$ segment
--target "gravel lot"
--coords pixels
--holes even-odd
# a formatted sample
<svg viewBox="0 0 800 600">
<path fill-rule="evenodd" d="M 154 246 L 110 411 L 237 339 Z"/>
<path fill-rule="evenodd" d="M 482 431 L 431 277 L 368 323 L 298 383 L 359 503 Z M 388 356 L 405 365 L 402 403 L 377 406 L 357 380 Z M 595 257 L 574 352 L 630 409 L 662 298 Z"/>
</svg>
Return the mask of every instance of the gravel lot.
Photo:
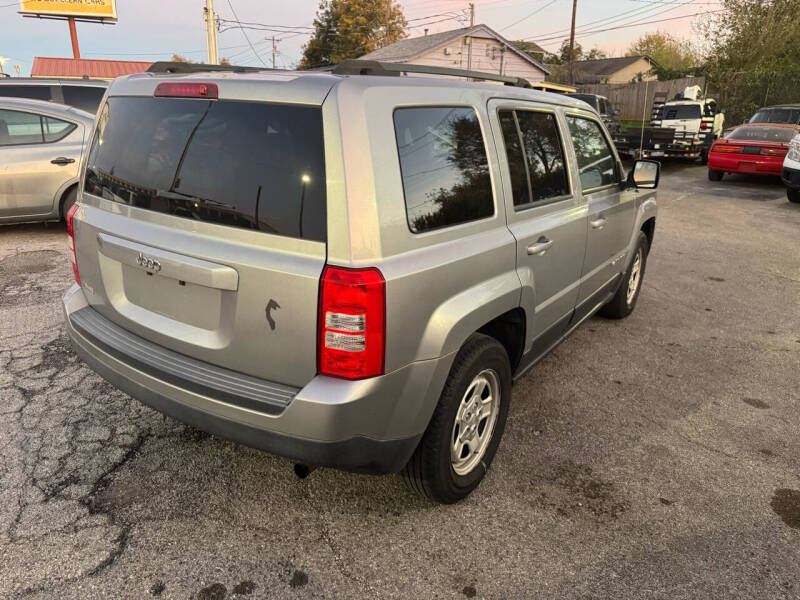
<svg viewBox="0 0 800 600">
<path fill-rule="evenodd" d="M 637 311 L 623 323 L 594 318 L 517 384 L 505 436 L 488 478 L 469 500 L 453 507 L 434 506 L 413 495 L 397 477 L 374 478 L 321 469 L 302 482 L 293 475 L 290 462 L 221 440 L 161 416 L 112 388 L 75 358 L 63 331 L 60 296 L 72 281 L 63 227 L 35 225 L 0 227 L 0 598 L 457 598 L 800 598 L 800 410 L 800 251 L 800 206 L 788 204 L 780 184 L 738 177 L 711 184 L 701 166 L 667 165 L 662 178 L 659 222 Z"/>
</svg>

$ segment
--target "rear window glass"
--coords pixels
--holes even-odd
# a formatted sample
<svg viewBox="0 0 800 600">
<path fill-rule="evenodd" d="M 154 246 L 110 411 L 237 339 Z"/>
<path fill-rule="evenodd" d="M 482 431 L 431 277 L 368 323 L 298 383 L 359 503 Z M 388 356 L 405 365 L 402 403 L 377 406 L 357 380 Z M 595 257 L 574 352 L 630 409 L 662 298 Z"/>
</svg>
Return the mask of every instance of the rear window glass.
<svg viewBox="0 0 800 600">
<path fill-rule="evenodd" d="M 77 86 L 63 85 L 62 90 L 65 104 L 92 113 L 96 113 L 105 92 L 105 87 L 89 86 Z"/>
<path fill-rule="evenodd" d="M 104 198 L 137 207 L 202 221 L 312 240 L 325 241 L 326 223 L 324 155 L 321 108 L 314 107 L 229 101 L 132 97 L 111 97 L 98 115 L 98 127 L 87 163 L 86 191 Z"/>
<path fill-rule="evenodd" d="M 760 127 L 740 127 L 731 132 L 726 138 L 732 140 L 746 140 L 776 142 L 789 143 L 798 132 L 795 128 L 762 126 Z"/>
<path fill-rule="evenodd" d="M 751 123 L 772 123 L 795 124 L 800 123 L 800 108 L 774 108 L 770 109 L 763 109 L 756 112 L 754 116 L 750 120 Z"/>
<path fill-rule="evenodd" d="M 659 109 L 657 118 L 663 120 L 697 119 L 701 119 L 701 109 L 699 105 L 691 104 L 693 105 L 669 105 L 663 106 Z"/>
<path fill-rule="evenodd" d="M 0 84 L 0 96 L 7 97 L 14 97 L 40 100 L 51 101 L 51 93 L 49 85 L 32 85 Z"/>
<path fill-rule="evenodd" d="M 393 115 L 409 226 L 416 233 L 467 222 L 491 216 L 494 212 L 494 203 L 485 145 L 476 113 L 472 108 L 447 107 L 398 108 Z"/>
<path fill-rule="evenodd" d="M 582 101 L 587 103 L 593 108 L 598 109 L 598 97 L 591 95 L 571 94 L 570 96 L 574 98 Z"/>
</svg>

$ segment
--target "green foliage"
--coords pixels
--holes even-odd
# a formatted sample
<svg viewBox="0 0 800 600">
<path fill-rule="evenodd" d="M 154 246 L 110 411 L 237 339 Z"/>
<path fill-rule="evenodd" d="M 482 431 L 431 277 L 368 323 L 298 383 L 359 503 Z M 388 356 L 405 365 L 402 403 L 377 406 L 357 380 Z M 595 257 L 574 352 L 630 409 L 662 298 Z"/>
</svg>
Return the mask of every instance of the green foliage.
<svg viewBox="0 0 800 600">
<path fill-rule="evenodd" d="M 349 58 L 357 58 L 380 47 L 391 44 L 405 37 L 406 22 L 400 5 L 388 0 L 321 0 L 314 22 L 315 33 L 304 47 L 304 52 L 299 68 L 307 69 L 335 64 Z"/>
<path fill-rule="evenodd" d="M 738 123 L 748 119 L 760 106 L 800 101 L 800 0 L 722 0 L 723 12 L 709 16 L 700 29 L 707 42 L 708 59 L 706 69 L 709 85 L 720 92 L 721 106 L 726 109 L 728 123 Z"/>
<path fill-rule="evenodd" d="M 517 40 L 512 42 L 513 45 L 535 59 L 541 61 L 545 59 L 545 51 L 537 44 L 533 42 L 522 40 Z"/>
<path fill-rule="evenodd" d="M 589 60 L 607 58 L 608 56 L 606 52 L 596 46 L 587 52 L 584 52 L 582 45 L 576 41 L 573 48 L 573 61 Z M 547 63 L 558 65 L 568 64 L 570 61 L 570 54 L 569 39 L 565 39 L 556 54 L 551 54 L 547 56 Z"/>
<path fill-rule="evenodd" d="M 665 32 L 647 33 L 632 44 L 626 52 L 626 56 L 632 56 L 645 55 L 652 59 L 656 64 L 652 69 L 660 81 L 685 77 L 696 68 L 700 61 L 695 50 L 689 41 L 679 39 Z"/>
</svg>

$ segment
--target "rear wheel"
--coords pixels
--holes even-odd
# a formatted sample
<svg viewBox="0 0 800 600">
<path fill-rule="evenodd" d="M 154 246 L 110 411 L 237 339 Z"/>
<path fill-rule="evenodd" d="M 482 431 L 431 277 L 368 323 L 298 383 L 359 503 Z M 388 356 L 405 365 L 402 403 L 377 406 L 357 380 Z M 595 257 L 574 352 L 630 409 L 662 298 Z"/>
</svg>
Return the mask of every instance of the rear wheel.
<svg viewBox="0 0 800 600">
<path fill-rule="evenodd" d="M 635 251 L 632 260 L 614 297 L 604 306 L 600 309 L 599 314 L 606 317 L 618 319 L 626 317 L 634 310 L 639 294 L 644 274 L 649 247 L 648 238 L 643 232 L 639 232 Z"/>
<path fill-rule="evenodd" d="M 787 189 L 787 197 L 790 202 L 796 203 L 800 203 L 800 189 Z"/>
<path fill-rule="evenodd" d="M 67 193 L 62 201 L 61 208 L 61 220 L 65 221 L 68 213 L 77 200 L 77 186 L 73 186 Z"/>
<path fill-rule="evenodd" d="M 722 180 L 724 173 L 723 171 L 711 170 L 710 168 L 708 171 L 708 176 L 709 180 L 717 182 Z"/>
<path fill-rule="evenodd" d="M 511 370 L 508 356 L 502 345 L 493 338 L 482 334 L 474 334 L 467 341 L 457 355 L 441 396 L 428 427 L 412 457 L 403 470 L 403 477 L 413 490 L 433 500 L 443 503 L 454 503 L 465 497 L 478 486 L 485 475 L 496 453 L 506 422 L 511 391 Z"/>
</svg>

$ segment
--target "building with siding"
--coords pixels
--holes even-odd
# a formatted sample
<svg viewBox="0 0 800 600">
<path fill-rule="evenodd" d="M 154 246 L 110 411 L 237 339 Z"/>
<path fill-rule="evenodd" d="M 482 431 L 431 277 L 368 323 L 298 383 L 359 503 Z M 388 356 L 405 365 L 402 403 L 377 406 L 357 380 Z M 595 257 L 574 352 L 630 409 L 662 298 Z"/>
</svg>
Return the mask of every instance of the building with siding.
<svg viewBox="0 0 800 600">
<path fill-rule="evenodd" d="M 471 27 L 462 28 L 419 37 L 404 39 L 359 57 L 366 60 L 467 69 L 524 78 L 532 82 L 543 82 L 550 71 L 544 64 L 520 49 L 487 26 L 481 24 Z"/>
<path fill-rule="evenodd" d="M 639 56 L 610 58 L 576 61 L 573 64 L 575 84 L 625 84 L 637 81 L 652 81 L 658 79 L 652 70 L 655 63 L 649 57 L 643 55 Z M 555 66 L 551 65 L 553 72 L 551 79 L 555 81 L 569 82 L 569 64 Z"/>
</svg>

